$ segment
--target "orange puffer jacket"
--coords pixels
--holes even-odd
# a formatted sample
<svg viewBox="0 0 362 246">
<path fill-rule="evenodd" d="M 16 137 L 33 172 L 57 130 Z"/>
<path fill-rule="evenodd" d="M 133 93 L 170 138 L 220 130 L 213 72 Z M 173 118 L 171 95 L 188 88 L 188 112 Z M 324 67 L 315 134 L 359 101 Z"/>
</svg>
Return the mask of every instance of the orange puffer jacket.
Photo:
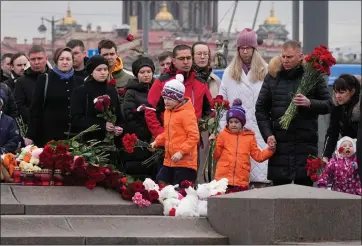
<svg viewBox="0 0 362 246">
<path fill-rule="evenodd" d="M 193 106 L 190 98 L 186 98 L 187 102 L 180 106 L 172 110 L 166 109 L 164 116 L 164 132 L 157 136 L 156 140 L 156 146 L 165 146 L 165 154 L 164 165 L 171 167 L 180 167 L 191 168 L 197 171 L 197 146 L 199 139 L 199 133 L 197 119 L 195 114 L 195 110 Z M 178 152 L 182 152 L 183 158 L 177 162 L 172 162 L 171 157 Z"/>
<path fill-rule="evenodd" d="M 218 160 L 215 177 L 216 181 L 222 178 L 227 178 L 229 182 L 228 185 L 239 186 L 249 186 L 250 166 L 251 168 L 250 157 L 251 157 L 258 162 L 262 162 L 268 159 L 273 155 L 273 151 L 268 148 L 262 151 L 258 148 L 254 132 L 244 128 L 243 131 L 236 133 L 232 132 L 225 127 L 220 133 L 216 141 L 216 145 L 213 157 Z"/>
</svg>

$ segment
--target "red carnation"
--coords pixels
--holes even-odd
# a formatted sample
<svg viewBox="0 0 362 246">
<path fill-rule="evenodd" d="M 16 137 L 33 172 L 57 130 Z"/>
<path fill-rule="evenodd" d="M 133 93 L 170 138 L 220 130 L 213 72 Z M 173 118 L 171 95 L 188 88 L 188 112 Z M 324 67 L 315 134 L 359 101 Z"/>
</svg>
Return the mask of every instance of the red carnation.
<svg viewBox="0 0 362 246">
<path fill-rule="evenodd" d="M 112 87 L 116 87 L 116 79 L 114 78 L 112 78 L 108 81 L 108 85 Z"/>
<path fill-rule="evenodd" d="M 224 99 L 222 95 L 217 95 L 215 98 L 215 100 L 219 100 L 222 101 Z"/>
<path fill-rule="evenodd" d="M 148 192 L 149 198 L 151 202 L 157 202 L 159 197 L 159 195 L 157 191 L 153 190 L 152 190 Z"/>
<path fill-rule="evenodd" d="M 175 216 L 176 212 L 176 209 L 175 208 L 171 208 L 169 212 L 169 216 Z"/>
<path fill-rule="evenodd" d="M 338 152 L 340 153 L 344 152 L 344 147 L 339 147 Z"/>
<path fill-rule="evenodd" d="M 136 192 L 140 192 L 140 193 L 144 191 L 145 189 L 145 188 L 142 182 L 136 181 L 132 183 L 131 186 L 132 191 L 136 193 Z"/>
<path fill-rule="evenodd" d="M 55 153 L 56 154 L 63 154 L 67 153 L 67 152 L 69 148 L 69 146 L 63 144 L 59 144 L 56 146 Z"/>
<path fill-rule="evenodd" d="M 210 115 L 208 116 L 211 118 L 215 118 L 216 114 L 215 111 L 212 111 Z"/>
<path fill-rule="evenodd" d="M 159 192 L 160 191 L 165 187 L 168 185 L 164 183 L 160 183 L 158 184 L 159 188 Z"/>
<path fill-rule="evenodd" d="M 121 96 L 125 94 L 126 93 L 126 89 L 122 88 L 118 89 L 118 95 Z"/>
<path fill-rule="evenodd" d="M 122 189 L 121 191 L 121 195 L 124 200 L 131 200 L 133 195 L 130 189 Z"/>
<path fill-rule="evenodd" d="M 134 36 L 132 34 L 128 34 L 126 38 L 127 41 L 132 42 L 134 40 Z"/>
<path fill-rule="evenodd" d="M 126 184 L 127 183 L 127 179 L 125 175 L 124 177 L 121 178 L 121 182 L 122 184 Z"/>
</svg>

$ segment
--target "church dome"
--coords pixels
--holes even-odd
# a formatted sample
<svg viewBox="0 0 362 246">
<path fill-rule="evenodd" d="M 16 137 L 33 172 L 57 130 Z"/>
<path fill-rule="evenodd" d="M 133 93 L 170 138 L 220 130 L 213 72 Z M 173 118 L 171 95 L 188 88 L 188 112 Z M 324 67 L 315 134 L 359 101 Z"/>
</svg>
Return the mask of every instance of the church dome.
<svg viewBox="0 0 362 246">
<path fill-rule="evenodd" d="M 66 25 L 70 25 L 77 24 L 76 18 L 75 20 L 71 15 L 71 11 L 69 5 L 68 7 L 66 17 L 65 16 L 61 22 L 61 24 Z"/>
<path fill-rule="evenodd" d="M 164 1 L 164 3 L 162 3 L 160 12 L 156 15 L 155 19 L 159 21 L 164 20 L 173 20 L 173 17 L 171 13 L 170 12 L 169 13 L 167 9 L 167 5 Z"/>
<path fill-rule="evenodd" d="M 276 17 L 275 18 L 275 13 L 274 8 L 273 6 L 270 12 L 270 16 L 269 17 L 265 19 L 264 24 L 270 24 L 274 25 L 276 24 L 280 24 L 280 20 Z"/>
</svg>

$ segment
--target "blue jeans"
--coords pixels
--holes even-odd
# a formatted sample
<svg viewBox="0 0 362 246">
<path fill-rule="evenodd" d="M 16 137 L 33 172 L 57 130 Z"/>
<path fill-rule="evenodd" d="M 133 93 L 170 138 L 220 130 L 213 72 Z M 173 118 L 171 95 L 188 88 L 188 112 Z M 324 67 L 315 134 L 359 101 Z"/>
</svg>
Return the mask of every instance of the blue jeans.
<svg viewBox="0 0 362 246">
<path fill-rule="evenodd" d="M 195 183 L 197 177 L 197 173 L 194 169 L 181 167 L 174 167 L 162 166 L 158 173 L 156 177 L 156 182 L 159 183 L 160 181 L 165 183 L 168 184 L 176 185 L 177 184 L 181 185 L 181 181 L 187 180 L 193 183 Z"/>
</svg>

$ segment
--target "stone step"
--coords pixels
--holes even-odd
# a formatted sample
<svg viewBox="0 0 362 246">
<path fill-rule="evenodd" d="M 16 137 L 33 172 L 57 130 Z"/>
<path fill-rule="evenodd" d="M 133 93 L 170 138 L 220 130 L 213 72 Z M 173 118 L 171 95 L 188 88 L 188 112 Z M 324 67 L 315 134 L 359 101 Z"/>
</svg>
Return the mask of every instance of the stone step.
<svg viewBox="0 0 362 246">
<path fill-rule="evenodd" d="M 118 192 L 97 187 L 92 190 L 79 186 L 72 187 L 64 186 L 33 186 L 7 185 L 1 184 L 1 215 L 19 214 L 36 215 L 162 215 L 162 204 L 154 204 L 146 208 L 139 208 L 131 202 L 123 200 Z"/>
<path fill-rule="evenodd" d="M 168 245 L 178 244 L 199 245 L 223 245 L 228 244 L 228 239 L 215 231 L 209 224 L 206 218 L 183 218 L 159 216 L 86 216 L 40 215 L 36 216 L 30 215 L 1 215 L 1 244 L 4 245 L 72 245 L 125 245 L 123 244 L 136 245 L 144 244 L 151 245 L 159 244 Z"/>
</svg>

